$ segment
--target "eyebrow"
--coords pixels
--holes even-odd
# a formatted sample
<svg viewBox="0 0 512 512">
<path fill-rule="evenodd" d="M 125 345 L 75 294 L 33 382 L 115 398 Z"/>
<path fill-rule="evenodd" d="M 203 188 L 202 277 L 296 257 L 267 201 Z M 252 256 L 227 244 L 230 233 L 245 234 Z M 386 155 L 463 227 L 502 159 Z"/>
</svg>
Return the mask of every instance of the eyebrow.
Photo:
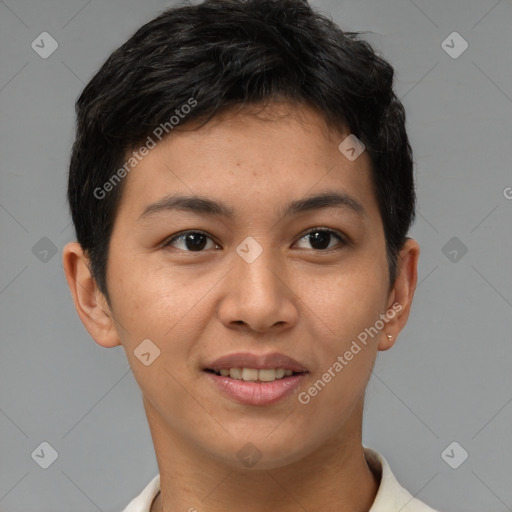
<svg viewBox="0 0 512 512">
<path fill-rule="evenodd" d="M 228 219 L 232 219 L 236 216 L 234 210 L 223 203 L 205 197 L 197 196 L 185 196 L 177 195 L 165 197 L 160 200 L 145 207 L 138 220 L 141 221 L 157 214 L 165 213 L 173 211 L 186 211 L 199 214 L 224 217 Z M 335 191 L 329 191 L 293 201 L 281 209 L 281 216 L 286 217 L 316 210 L 332 207 L 346 209 L 355 213 L 360 216 L 367 215 L 366 211 L 362 204 L 356 199 L 348 194 Z"/>
</svg>

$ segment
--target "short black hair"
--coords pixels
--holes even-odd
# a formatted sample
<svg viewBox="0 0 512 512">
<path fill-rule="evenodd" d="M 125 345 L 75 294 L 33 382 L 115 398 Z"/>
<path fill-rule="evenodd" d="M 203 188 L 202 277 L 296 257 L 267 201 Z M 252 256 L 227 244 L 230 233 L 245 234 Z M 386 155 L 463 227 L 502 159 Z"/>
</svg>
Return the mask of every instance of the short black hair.
<svg viewBox="0 0 512 512">
<path fill-rule="evenodd" d="M 109 244 L 117 210 L 122 194 L 124 177 L 129 170 L 126 165 L 127 154 L 145 141 L 161 126 L 170 134 L 178 113 L 187 112 L 185 122 L 212 119 L 215 115 L 243 106 L 281 100 L 307 105 L 316 109 L 334 130 L 346 128 L 364 144 L 371 161 L 372 181 L 384 227 L 390 288 L 396 279 L 398 253 L 405 243 L 408 231 L 415 217 L 415 201 L 412 153 L 405 127 L 405 110 L 393 90 L 394 69 L 356 32 L 343 31 L 334 21 L 312 9 L 306 0 L 207 0 L 197 5 L 186 4 L 170 8 L 137 30 L 129 40 L 113 52 L 86 86 L 76 102 L 76 135 L 71 154 L 67 195 L 77 238 L 90 262 L 90 269 L 99 288 L 110 304 L 106 281 L 106 272 Z"/>
</svg>

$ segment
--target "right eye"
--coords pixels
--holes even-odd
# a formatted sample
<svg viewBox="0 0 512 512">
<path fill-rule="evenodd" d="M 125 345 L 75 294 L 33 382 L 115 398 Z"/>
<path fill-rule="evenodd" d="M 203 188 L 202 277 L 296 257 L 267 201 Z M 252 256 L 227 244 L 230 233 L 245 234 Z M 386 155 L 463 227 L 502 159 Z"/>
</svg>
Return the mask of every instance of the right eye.
<svg viewBox="0 0 512 512">
<path fill-rule="evenodd" d="M 208 244 L 208 239 L 212 242 L 216 248 L 220 248 L 220 246 L 214 242 L 212 238 L 204 232 L 189 230 L 175 235 L 167 240 L 162 247 L 167 247 L 169 246 L 176 247 L 176 243 L 182 247 L 178 247 L 178 250 L 183 250 L 187 252 L 202 252 Z"/>
</svg>

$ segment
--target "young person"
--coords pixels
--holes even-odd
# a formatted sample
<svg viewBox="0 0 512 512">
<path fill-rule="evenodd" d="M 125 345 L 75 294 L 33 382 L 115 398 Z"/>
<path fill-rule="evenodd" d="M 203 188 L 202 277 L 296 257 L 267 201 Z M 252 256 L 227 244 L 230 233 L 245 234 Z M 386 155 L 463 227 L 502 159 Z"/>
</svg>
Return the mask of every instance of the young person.
<svg viewBox="0 0 512 512">
<path fill-rule="evenodd" d="M 77 100 L 77 132 L 70 162 L 68 196 L 77 239 L 64 248 L 63 266 L 78 314 L 93 339 L 102 347 L 122 346 L 139 385 L 160 471 L 124 512 L 315 510 L 390 512 L 432 512 L 399 484 L 382 454 L 362 445 L 362 422 L 365 390 L 378 352 L 391 348 L 408 319 L 417 279 L 418 243 L 406 235 L 415 215 L 412 153 L 406 132 L 404 108 L 393 92 L 393 68 L 355 33 L 345 32 L 302 0 L 208 0 L 200 5 L 173 7 L 142 27 L 106 61 Z"/>
</svg>

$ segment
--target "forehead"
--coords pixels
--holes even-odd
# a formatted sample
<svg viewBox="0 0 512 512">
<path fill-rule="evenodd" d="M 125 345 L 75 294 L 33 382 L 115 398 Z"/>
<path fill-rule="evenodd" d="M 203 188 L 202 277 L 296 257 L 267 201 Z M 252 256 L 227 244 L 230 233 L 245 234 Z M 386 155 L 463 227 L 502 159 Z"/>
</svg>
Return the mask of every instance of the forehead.
<svg viewBox="0 0 512 512">
<path fill-rule="evenodd" d="M 357 200 L 371 214 L 376 212 L 376 202 L 373 193 L 369 156 L 364 152 L 354 160 L 349 160 L 338 147 L 350 133 L 345 130 L 335 131 L 328 128 L 322 116 L 311 108 L 283 103 L 256 109 L 229 112 L 214 118 L 204 126 L 185 124 L 153 148 L 135 167 L 125 179 L 123 194 L 118 214 L 139 217 L 149 206 L 172 195 L 195 196 L 220 201 L 230 209 L 233 217 L 241 210 L 261 213 L 261 209 L 284 213 L 282 208 L 276 209 L 273 205 L 292 202 L 320 191 L 335 190 Z"/>
</svg>

